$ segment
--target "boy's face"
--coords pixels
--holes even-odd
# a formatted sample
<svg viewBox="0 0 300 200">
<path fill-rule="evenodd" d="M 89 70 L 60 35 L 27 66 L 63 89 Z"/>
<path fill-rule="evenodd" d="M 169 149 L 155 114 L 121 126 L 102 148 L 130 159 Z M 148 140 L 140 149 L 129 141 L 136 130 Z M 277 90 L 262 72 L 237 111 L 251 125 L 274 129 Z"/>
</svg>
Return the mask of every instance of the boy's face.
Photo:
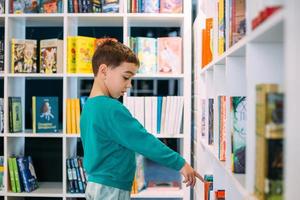
<svg viewBox="0 0 300 200">
<path fill-rule="evenodd" d="M 131 88 L 131 81 L 133 76 L 137 73 L 138 69 L 138 68 L 135 64 L 131 63 L 124 62 L 118 66 L 114 68 L 109 68 L 108 66 L 106 76 L 104 81 L 108 91 L 111 97 L 116 98 L 120 98 L 118 97 L 123 96 L 127 89 Z"/>
</svg>

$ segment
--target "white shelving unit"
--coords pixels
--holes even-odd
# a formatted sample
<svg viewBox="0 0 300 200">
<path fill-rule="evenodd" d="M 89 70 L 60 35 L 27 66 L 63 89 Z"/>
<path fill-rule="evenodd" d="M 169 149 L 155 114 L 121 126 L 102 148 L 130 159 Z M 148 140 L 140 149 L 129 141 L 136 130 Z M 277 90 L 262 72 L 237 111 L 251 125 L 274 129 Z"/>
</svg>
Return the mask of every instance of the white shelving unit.
<svg viewBox="0 0 300 200">
<path fill-rule="evenodd" d="M 297 66 L 299 57 L 299 47 L 300 43 L 299 36 L 300 31 L 299 27 L 295 25 L 299 20 L 299 13 L 296 9 L 300 4 L 297 0 L 284 1 L 284 8 L 275 13 L 258 27 L 252 31 L 250 26 L 254 11 L 256 8 L 257 1 L 246 0 L 247 4 L 246 9 L 247 35 L 232 47 L 227 49 L 223 55 L 218 56 L 217 52 L 213 52 L 215 58 L 201 70 L 201 38 L 199 38 L 203 25 L 202 10 L 203 6 L 200 0 L 198 6 L 198 16 L 194 23 L 194 34 L 195 38 L 194 51 L 194 108 L 193 113 L 195 121 L 194 132 L 196 136 L 194 141 L 194 157 L 196 169 L 202 174 L 214 174 L 214 190 L 221 189 L 226 189 L 226 199 L 255 199 L 254 195 L 255 173 L 255 162 L 257 162 L 255 155 L 255 86 L 260 83 L 277 83 L 285 94 L 285 148 L 284 152 L 285 166 L 285 199 L 292 199 L 296 198 L 298 193 L 296 187 L 300 179 L 298 171 L 300 165 L 299 161 L 295 159 L 299 153 L 299 134 L 294 133 L 297 128 L 297 117 L 300 110 L 298 104 L 300 96 L 297 87 L 300 84 L 298 76 L 300 71 Z M 230 157 L 231 145 L 230 130 L 228 129 L 230 120 L 226 120 L 226 162 L 220 162 L 217 156 L 217 142 L 218 126 L 216 97 L 220 95 L 231 96 L 247 96 L 247 127 L 246 150 L 246 173 L 241 175 L 234 174 L 231 170 L 231 161 Z M 214 105 L 214 145 L 209 146 L 207 140 L 201 136 L 201 99 L 215 98 Z M 195 199 L 199 199 L 203 198 L 203 186 L 200 182 L 196 187 L 194 194 Z M 214 49 L 217 50 L 217 41 L 215 37 L 214 42 Z M 208 134 L 207 126 L 206 128 L 205 138 Z M 229 110 L 228 102 L 225 109 Z M 215 12 L 212 16 L 216 20 Z"/>
<path fill-rule="evenodd" d="M 138 74 L 134 79 L 158 80 L 162 79 L 167 80 L 179 80 L 179 93 L 184 96 L 184 133 L 170 137 L 180 139 L 180 144 L 181 153 L 188 163 L 190 160 L 190 124 L 191 102 L 190 103 L 191 92 L 191 1 L 185 1 L 183 6 L 184 10 L 182 14 L 165 14 L 127 13 L 127 0 L 120 0 L 122 5 L 119 13 L 80 13 L 67 13 L 67 4 L 68 0 L 63 0 L 63 9 L 64 13 L 52 14 L 9 14 L 9 6 L 6 6 L 6 14 L 0 15 L 0 26 L 4 27 L 5 31 L 5 69 L 4 73 L 0 74 L 0 78 L 4 83 L 4 99 L 5 133 L 0 135 L 4 144 L 5 188 L 0 194 L 6 200 L 18 200 L 24 197 L 38 197 L 35 199 L 40 199 L 43 197 L 56 197 L 66 200 L 70 200 L 78 198 L 84 198 L 84 194 L 71 194 L 67 193 L 66 158 L 77 155 L 77 141 L 80 136 L 66 134 L 66 113 L 63 111 L 63 126 L 60 133 L 52 134 L 33 134 L 31 130 L 26 130 L 22 133 L 17 133 L 13 134 L 8 132 L 8 96 L 18 96 L 22 97 L 23 117 L 24 120 L 25 118 L 25 91 L 30 90 L 26 85 L 26 80 L 36 79 L 41 80 L 61 80 L 63 89 L 62 110 L 66 111 L 66 98 L 76 98 L 80 96 L 79 91 L 81 80 L 92 80 L 93 74 L 67 74 L 66 65 L 67 67 L 67 36 L 78 36 L 78 27 L 120 27 L 123 32 L 123 40 L 124 44 L 128 44 L 128 38 L 130 34 L 131 27 L 176 27 L 180 28 L 180 35 L 183 39 L 183 74 L 176 74 L 166 75 L 158 74 L 142 75 Z M 44 142 L 51 138 L 55 138 L 61 140 L 62 148 L 62 182 L 41 182 L 39 190 L 29 193 L 14 193 L 10 192 L 8 175 L 7 158 L 12 155 L 24 155 L 26 140 L 31 138 L 38 138 Z M 59 74 L 17 74 L 11 73 L 11 57 L 10 42 L 12 38 L 26 38 L 26 27 L 63 27 L 64 48 L 63 65 L 63 73 Z M 133 196 L 133 198 L 178 198 L 188 200 L 190 199 L 190 189 L 182 185 L 182 189 L 178 191 L 162 192 L 149 191 L 145 190 L 138 194 Z M 23 129 L 25 129 L 25 121 L 23 120 Z M 9 0 L 6 0 L 6 5 L 9 5 Z"/>
</svg>

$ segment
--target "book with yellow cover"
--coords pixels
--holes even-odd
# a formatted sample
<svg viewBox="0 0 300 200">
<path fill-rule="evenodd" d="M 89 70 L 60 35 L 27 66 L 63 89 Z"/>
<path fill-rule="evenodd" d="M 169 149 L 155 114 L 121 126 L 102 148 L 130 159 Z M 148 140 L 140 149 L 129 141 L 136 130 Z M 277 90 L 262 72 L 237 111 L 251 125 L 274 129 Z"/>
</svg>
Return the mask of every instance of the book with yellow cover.
<svg viewBox="0 0 300 200">
<path fill-rule="evenodd" d="M 95 38 L 81 36 L 77 36 L 76 38 L 75 36 L 75 51 L 76 69 L 76 73 L 91 73 L 93 72 L 92 67 L 92 57 L 94 53 L 94 50 Z"/>
</svg>

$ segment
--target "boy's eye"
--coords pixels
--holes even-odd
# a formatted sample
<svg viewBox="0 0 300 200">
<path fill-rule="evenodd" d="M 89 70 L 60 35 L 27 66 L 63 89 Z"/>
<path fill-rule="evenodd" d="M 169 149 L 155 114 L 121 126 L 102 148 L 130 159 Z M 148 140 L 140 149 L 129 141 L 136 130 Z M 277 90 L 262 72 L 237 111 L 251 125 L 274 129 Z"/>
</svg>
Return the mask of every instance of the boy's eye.
<svg viewBox="0 0 300 200">
<path fill-rule="evenodd" d="M 122 77 L 125 79 L 123 80 L 129 80 L 131 78 L 129 77 L 124 77 L 126 76 Z"/>
</svg>

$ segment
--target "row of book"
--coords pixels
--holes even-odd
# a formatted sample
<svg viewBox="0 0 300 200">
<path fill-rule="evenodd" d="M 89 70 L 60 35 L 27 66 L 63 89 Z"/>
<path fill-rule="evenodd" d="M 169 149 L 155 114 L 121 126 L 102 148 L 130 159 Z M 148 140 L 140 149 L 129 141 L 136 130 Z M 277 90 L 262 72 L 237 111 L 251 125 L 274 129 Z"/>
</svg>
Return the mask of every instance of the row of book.
<svg viewBox="0 0 300 200">
<path fill-rule="evenodd" d="M 200 121 L 201 125 L 200 132 L 202 137 L 207 139 L 209 145 L 215 145 L 217 148 L 218 158 L 222 161 L 226 161 L 226 148 L 227 144 L 226 139 L 226 134 L 230 134 L 232 139 L 231 146 L 232 171 L 235 173 L 245 173 L 246 147 L 246 122 L 247 118 L 246 103 L 246 97 L 242 96 L 233 96 L 228 99 L 226 96 L 217 96 L 217 105 L 214 105 L 214 98 L 201 99 L 201 112 Z M 229 101 L 230 108 L 230 116 L 226 116 L 226 101 Z M 230 133 L 226 133 L 227 125 L 230 126 Z M 217 130 L 214 130 L 214 123 L 218 124 Z M 217 141 L 214 141 L 215 134 L 217 134 Z M 217 112 L 214 112 L 216 108 Z M 214 114 L 217 113 L 217 116 Z"/>
<path fill-rule="evenodd" d="M 225 43 L 229 42 L 228 46 L 231 47 L 246 35 L 246 0 L 231 0 L 225 4 L 225 0 L 217 0 L 217 6 L 214 5 L 214 1 L 206 1 L 205 3 L 210 5 L 208 7 L 217 7 L 217 19 L 218 20 L 214 21 L 212 13 L 207 13 L 203 16 L 207 16 L 203 24 L 197 25 L 204 28 L 201 30 L 202 56 L 202 60 L 201 67 L 204 67 L 213 60 L 214 54 L 214 47 L 218 48 L 217 49 L 218 55 L 222 55 L 226 50 L 227 44 Z M 217 32 L 217 45 L 214 44 L 214 37 L 213 39 L 214 32 Z M 216 23 L 218 29 L 214 31 L 214 23 Z M 228 18 L 228 24 L 226 24 L 226 18 Z M 206 12 L 214 12 L 210 10 Z M 229 10 L 229 13 L 224 11 Z M 228 36 L 226 34 L 228 29 Z M 227 17 L 225 13 L 229 15 Z"/>
<path fill-rule="evenodd" d="M 130 46 L 136 54 L 140 60 L 140 64 L 139 73 L 143 74 L 164 73 L 169 73 L 178 74 L 182 73 L 182 37 L 162 37 L 158 38 L 142 37 L 132 37 L 128 40 L 130 41 Z"/>
<path fill-rule="evenodd" d="M 29 13 L 62 13 L 63 11 L 63 0 L 10 0 L 9 2 L 10 6 L 9 9 L 10 13 L 18 14 Z"/>
<path fill-rule="evenodd" d="M 119 12 L 120 8 L 120 4 L 119 0 L 68 0 L 68 12 L 71 13 L 115 13 Z"/>
<path fill-rule="evenodd" d="M 27 192 L 31 192 L 36 189 L 38 188 L 38 183 L 37 178 L 31 156 L 20 156 L 18 157 L 9 157 L 8 160 L 9 179 L 10 187 L 12 192 L 23 192 L 23 191 Z"/>
<path fill-rule="evenodd" d="M 135 13 L 182 13 L 183 7 L 183 1 L 181 0 L 135 0 L 128 0 L 128 12 Z"/>
<path fill-rule="evenodd" d="M 38 56 L 37 51 L 37 40 L 19 39 L 11 39 L 11 61 L 12 59 L 11 68 L 11 72 L 14 73 L 62 73 L 63 59 L 62 60 L 63 52 L 63 41 L 58 39 L 49 39 L 40 41 L 40 49 L 39 53 L 40 61 L 40 65 L 38 68 L 37 63 Z"/>
<path fill-rule="evenodd" d="M 83 166 L 83 158 L 81 157 L 75 157 L 73 158 L 69 158 L 66 160 L 67 174 L 67 191 L 70 193 L 84 193 L 87 185 L 87 178 L 85 170 Z"/>
<path fill-rule="evenodd" d="M 32 96 L 32 121 L 33 133 L 55 133 L 59 132 L 59 124 L 58 120 L 59 116 L 58 111 L 59 110 L 58 103 L 58 97 L 40 97 Z M 23 119 L 22 102 L 21 97 L 8 97 L 9 107 L 9 131 L 12 133 L 23 132 Z"/>
<path fill-rule="evenodd" d="M 156 134 L 160 134 L 164 136 L 170 136 L 175 135 L 181 133 L 182 127 L 183 109 L 184 101 L 183 97 L 179 96 L 167 96 L 161 97 L 163 96 L 153 97 L 128 97 L 128 96 L 123 99 L 125 105 L 131 113 L 146 129 L 150 133 Z"/>
<path fill-rule="evenodd" d="M 67 116 L 67 134 L 80 134 L 80 115 L 85 102 L 86 102 L 87 98 L 87 96 L 83 96 L 79 98 L 68 98 L 66 104 L 67 102 L 67 112 L 66 110 Z"/>
</svg>

